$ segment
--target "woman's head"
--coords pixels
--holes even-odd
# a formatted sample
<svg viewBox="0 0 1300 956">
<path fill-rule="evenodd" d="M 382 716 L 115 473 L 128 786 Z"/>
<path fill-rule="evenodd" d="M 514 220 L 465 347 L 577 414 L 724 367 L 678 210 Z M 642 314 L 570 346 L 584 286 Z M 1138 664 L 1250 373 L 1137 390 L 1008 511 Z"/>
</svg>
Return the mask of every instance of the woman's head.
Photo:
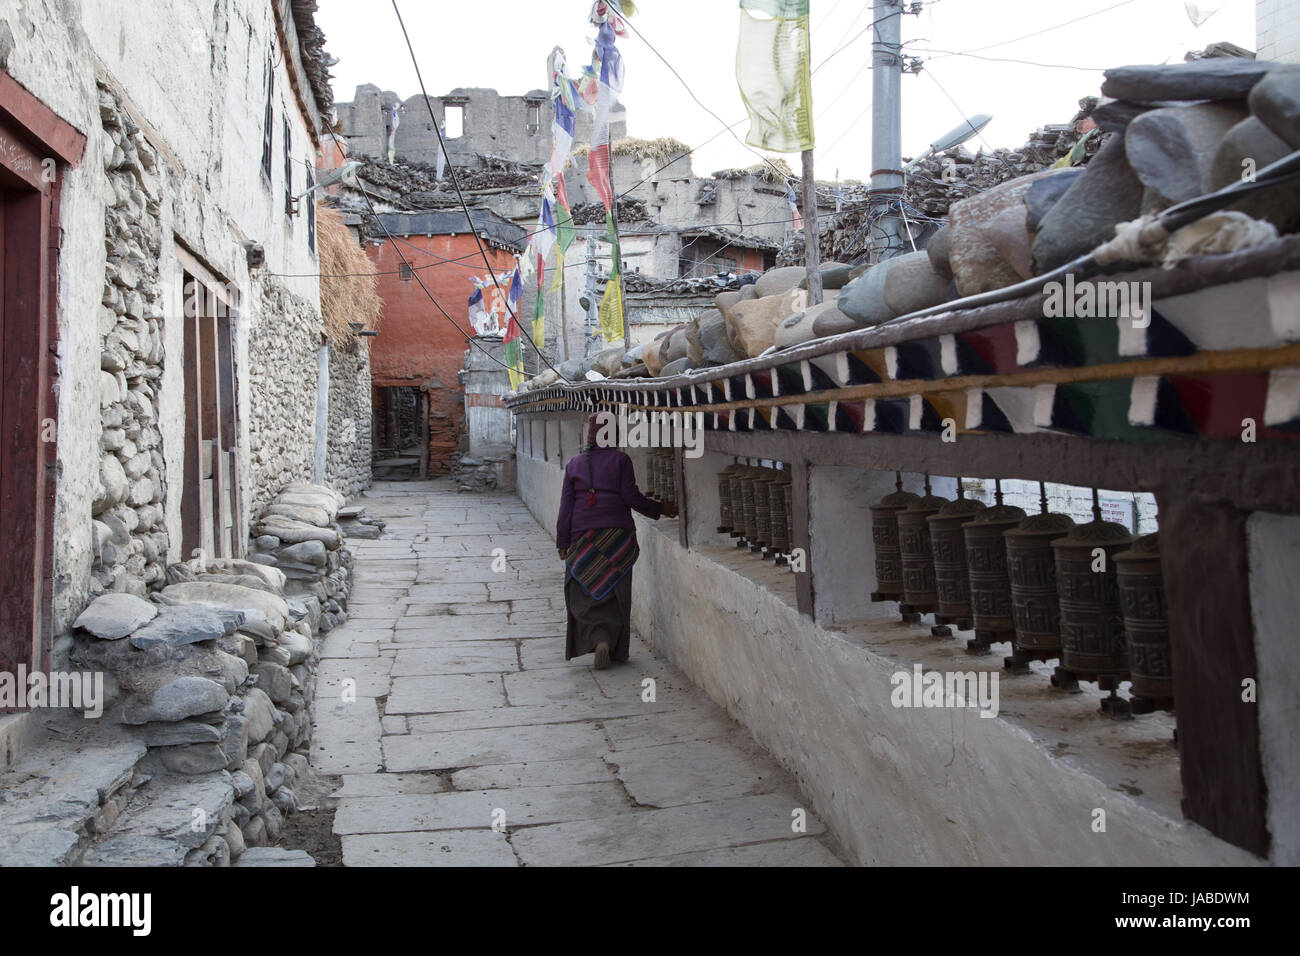
<svg viewBox="0 0 1300 956">
<path fill-rule="evenodd" d="M 587 420 L 586 437 L 586 444 L 588 448 L 602 447 L 611 442 L 598 443 L 597 438 L 602 429 L 613 417 L 612 413 L 604 411 L 591 414 Z"/>
</svg>

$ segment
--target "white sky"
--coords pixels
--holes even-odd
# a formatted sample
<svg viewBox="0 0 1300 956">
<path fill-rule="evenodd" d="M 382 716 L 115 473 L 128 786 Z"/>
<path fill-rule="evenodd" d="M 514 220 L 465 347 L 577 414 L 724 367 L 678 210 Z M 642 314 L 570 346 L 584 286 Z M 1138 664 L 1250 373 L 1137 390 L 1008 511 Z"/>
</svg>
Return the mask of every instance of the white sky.
<svg viewBox="0 0 1300 956">
<path fill-rule="evenodd" d="M 971 51 L 1104 10 L 1073 24 L 1022 41 L 979 50 L 979 56 L 1103 68 L 1134 63 L 1180 62 L 1185 52 L 1223 39 L 1254 50 L 1254 0 L 927 0 L 919 16 L 903 16 L 902 37 L 911 56 L 937 57 L 922 50 Z M 572 76 L 589 57 L 594 28 L 586 23 L 591 0 L 496 0 L 492 4 L 444 0 L 398 0 L 430 95 L 437 96 L 457 87 L 490 87 L 507 96 L 547 86 L 545 59 L 555 44 L 565 48 Z M 1019 147 L 1040 124 L 1068 122 L 1081 96 L 1098 94 L 1102 72 L 983 61 L 969 56 L 947 56 L 927 62 L 921 75 L 903 75 L 903 153 L 913 156 L 962 120 L 942 86 L 965 114 L 994 114 L 982 137 L 991 146 Z M 871 41 L 869 0 L 811 0 L 813 66 L 847 43 L 814 77 L 817 178 L 867 179 L 870 168 Z M 638 0 L 637 29 L 682 76 L 702 103 L 728 123 L 746 116 L 733 73 L 740 12 L 736 0 Z M 357 85 L 369 82 L 408 98 L 420 91 L 390 0 L 319 0 L 318 22 L 327 37 L 327 51 L 341 60 L 333 69 L 335 98 L 349 102 Z M 705 111 L 635 33 L 619 41 L 626 65 L 625 103 L 630 135 L 647 138 L 669 136 L 698 147 L 724 126 Z M 758 161 L 734 136 L 724 133 L 691 157 L 697 174 Z M 1213 14 L 1198 28 L 1192 24 L 1185 6 Z M 743 141 L 747 120 L 733 130 Z"/>
</svg>

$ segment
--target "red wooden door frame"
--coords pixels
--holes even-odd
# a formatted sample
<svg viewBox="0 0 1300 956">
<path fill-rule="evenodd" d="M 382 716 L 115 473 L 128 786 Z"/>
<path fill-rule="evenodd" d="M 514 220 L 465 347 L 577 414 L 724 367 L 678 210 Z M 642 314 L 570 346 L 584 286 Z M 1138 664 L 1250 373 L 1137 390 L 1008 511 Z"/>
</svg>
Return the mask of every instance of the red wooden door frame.
<svg viewBox="0 0 1300 956">
<path fill-rule="evenodd" d="M 52 642 L 53 570 L 52 542 L 57 460 L 57 314 L 60 194 L 65 171 L 81 159 L 86 138 L 8 76 L 0 71 L 0 189 L 3 193 L 3 249 L 0 327 L 0 438 L 3 467 L 0 471 L 0 506 L 6 518 L 0 529 L 0 671 L 48 669 Z"/>
</svg>

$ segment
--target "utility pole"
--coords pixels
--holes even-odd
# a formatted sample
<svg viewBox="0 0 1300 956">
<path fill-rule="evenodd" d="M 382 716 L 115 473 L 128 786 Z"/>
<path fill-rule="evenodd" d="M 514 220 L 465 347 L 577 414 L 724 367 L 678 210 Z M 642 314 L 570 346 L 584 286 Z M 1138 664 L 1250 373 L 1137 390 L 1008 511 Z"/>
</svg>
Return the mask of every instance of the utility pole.
<svg viewBox="0 0 1300 956">
<path fill-rule="evenodd" d="M 903 0 L 873 0 L 874 39 L 872 51 L 873 103 L 870 195 L 873 201 L 888 203 L 901 202 L 904 182 L 901 167 L 901 81 L 903 62 L 901 54 L 901 23 L 904 6 Z M 879 260 L 899 254 L 903 247 L 901 218 L 891 211 L 880 218 L 874 228 L 872 239 Z"/>
<path fill-rule="evenodd" d="M 823 290 L 820 272 L 820 260 L 819 237 L 817 219 L 818 214 L 814 170 L 813 150 L 804 150 L 802 154 L 802 196 L 806 257 L 807 282 L 810 306 L 820 304 L 823 300 Z"/>
</svg>

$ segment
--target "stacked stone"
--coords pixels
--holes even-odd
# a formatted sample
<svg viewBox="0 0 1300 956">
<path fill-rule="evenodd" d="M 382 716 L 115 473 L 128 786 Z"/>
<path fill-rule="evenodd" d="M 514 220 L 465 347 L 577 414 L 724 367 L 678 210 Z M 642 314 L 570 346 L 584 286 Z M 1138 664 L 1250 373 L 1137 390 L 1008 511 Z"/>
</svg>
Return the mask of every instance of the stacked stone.
<svg viewBox="0 0 1300 956">
<path fill-rule="evenodd" d="M 338 522 L 339 511 L 345 503 L 343 496 L 327 487 L 304 482 L 294 482 L 285 486 L 254 525 L 253 553 L 249 556 L 253 562 L 278 569 L 286 580 L 286 591 L 307 609 L 313 630 L 325 633 L 347 620 L 346 606 L 351 577 L 351 553 L 342 547 L 343 535 Z"/>
<path fill-rule="evenodd" d="M 102 126 L 113 145 L 104 162 L 109 199 L 105 216 L 106 276 L 99 322 L 101 349 L 100 397 L 101 423 L 99 487 L 92 505 L 94 537 L 94 566 L 91 584 L 92 597 L 110 590 L 143 596 L 151 585 L 162 586 L 168 542 L 164 517 L 165 471 L 157 406 L 163 370 L 162 321 L 165 307 L 157 265 L 162 235 L 158 224 L 160 188 L 156 153 L 111 93 L 101 87 L 99 94 Z"/>
<path fill-rule="evenodd" d="M 261 300 L 260 318 L 250 329 L 249 357 L 250 415 L 249 437 L 251 492 L 249 498 L 253 514 L 261 511 L 286 484 L 312 474 L 315 452 L 315 431 L 302 425 L 316 420 L 318 368 L 317 351 L 324 329 L 318 308 L 280 285 L 279 281 L 263 274 L 258 280 Z"/>
<path fill-rule="evenodd" d="M 337 343 L 331 346 L 329 365 L 329 410 L 326 477 L 331 486 L 348 498 L 369 487 L 371 479 L 372 426 L 371 419 L 371 381 L 368 349 L 363 344 L 366 339 L 358 339 L 348 343 Z"/>
<path fill-rule="evenodd" d="M 189 785 L 227 794 L 184 835 L 185 863 L 223 865 L 239 857 L 247 846 L 269 845 L 278 839 L 284 814 L 297 808 L 296 783 L 311 774 L 307 754 L 312 732 L 311 708 L 317 659 L 310 609 L 305 602 L 285 598 L 285 573 L 255 561 L 221 560 L 205 564 L 176 564 L 166 570 L 172 583 L 153 595 L 153 603 L 128 594 L 101 595 L 79 616 L 72 659 L 84 669 L 106 673 L 106 706 L 150 748 L 139 769 L 146 775 L 161 780 L 189 779 Z M 109 828 L 108 840 L 160 838 L 136 833 L 129 824 L 121 834 Z M 163 793 L 175 788 L 160 783 Z"/>
</svg>

